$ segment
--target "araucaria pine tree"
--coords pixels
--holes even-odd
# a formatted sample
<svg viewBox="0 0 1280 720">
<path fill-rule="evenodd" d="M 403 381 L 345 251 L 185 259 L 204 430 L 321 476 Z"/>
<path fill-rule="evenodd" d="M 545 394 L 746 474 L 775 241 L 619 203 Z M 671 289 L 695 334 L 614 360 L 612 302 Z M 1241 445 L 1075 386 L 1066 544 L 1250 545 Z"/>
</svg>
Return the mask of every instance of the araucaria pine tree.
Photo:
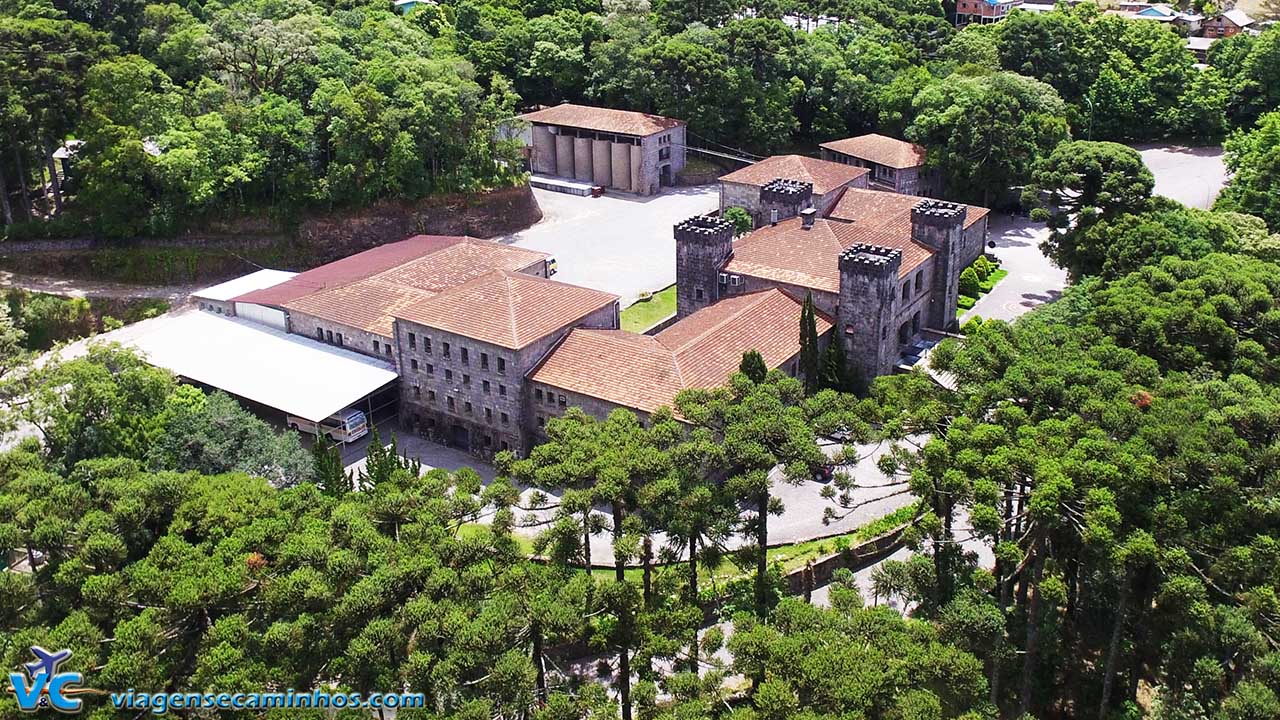
<svg viewBox="0 0 1280 720">
<path fill-rule="evenodd" d="M 816 326 L 816 312 L 811 293 L 807 293 L 803 306 L 800 324 L 800 334 L 799 367 L 806 394 L 812 393 L 818 389 L 822 365 Z"/>
</svg>

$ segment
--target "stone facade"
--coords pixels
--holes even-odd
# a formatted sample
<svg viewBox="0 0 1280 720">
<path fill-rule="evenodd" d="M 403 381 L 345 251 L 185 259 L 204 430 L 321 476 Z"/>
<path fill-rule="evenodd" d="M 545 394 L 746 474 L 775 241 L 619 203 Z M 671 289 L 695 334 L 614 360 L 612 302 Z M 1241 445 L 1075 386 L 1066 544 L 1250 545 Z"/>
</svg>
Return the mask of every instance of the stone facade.
<svg viewBox="0 0 1280 720">
<path fill-rule="evenodd" d="M 482 456 L 489 456 L 503 449 L 525 454 L 530 447 L 529 433 L 535 422 L 530 403 L 531 392 L 525 385 L 524 376 L 573 327 L 615 329 L 619 327 L 618 308 L 615 302 L 561 328 L 518 350 L 496 346 L 401 319 L 394 321 L 401 376 L 401 421 L 405 426 Z"/>
<path fill-rule="evenodd" d="M 922 166 L 903 168 L 893 168 L 822 147 L 821 154 L 822 159 L 858 167 L 867 167 L 870 171 L 861 187 L 898 193 L 902 194 L 928 196 L 936 193 L 937 187 L 936 175 Z"/>
<path fill-rule="evenodd" d="M 721 181 L 719 185 L 719 208 L 722 213 L 730 207 L 741 207 L 752 215 L 754 227 L 758 228 L 773 221 L 771 211 L 776 206 L 779 210 L 779 221 L 793 216 L 806 207 L 813 207 L 820 216 L 825 216 L 839 198 L 846 187 L 866 188 L 868 176 L 864 175 L 842 186 L 833 189 L 824 194 L 813 194 L 811 184 L 809 197 L 797 205 L 792 204 L 772 205 L 769 200 L 780 200 L 779 195 L 766 193 L 763 187 L 744 183 Z"/>
<path fill-rule="evenodd" d="M 967 265 L 962 254 L 964 247 L 964 230 L 963 225 L 966 212 L 965 205 L 936 200 L 925 200 L 912 209 L 912 238 L 933 250 L 933 272 L 934 300 L 930 305 L 927 323 L 929 327 L 945 330 L 953 330 L 956 325 L 959 274 Z"/>
<path fill-rule="evenodd" d="M 663 185 L 675 185 L 675 177 L 686 165 L 686 129 L 683 124 L 646 136 L 633 136 L 534 122 L 531 131 L 531 166 L 534 173 L 557 176 L 642 195 L 656 194 Z"/>
<path fill-rule="evenodd" d="M 718 293 L 720 269 L 731 254 L 734 231 L 733 225 L 724 219 L 711 216 L 698 216 L 677 224 L 674 228 L 676 242 L 677 288 L 677 318 L 682 318 L 714 303 L 719 297 Z"/>
<path fill-rule="evenodd" d="M 334 322 L 295 310 L 289 310 L 288 314 L 289 332 L 369 356 L 383 359 L 395 364 L 395 358 L 391 337 Z"/>
<path fill-rule="evenodd" d="M 851 366 L 857 366 L 867 379 L 891 372 L 897 357 L 898 338 L 893 332 L 898 292 L 898 276 L 902 258 L 901 251 L 856 243 L 840 255 L 839 264 L 841 274 L 838 329 L 846 345 L 846 356 Z"/>
</svg>

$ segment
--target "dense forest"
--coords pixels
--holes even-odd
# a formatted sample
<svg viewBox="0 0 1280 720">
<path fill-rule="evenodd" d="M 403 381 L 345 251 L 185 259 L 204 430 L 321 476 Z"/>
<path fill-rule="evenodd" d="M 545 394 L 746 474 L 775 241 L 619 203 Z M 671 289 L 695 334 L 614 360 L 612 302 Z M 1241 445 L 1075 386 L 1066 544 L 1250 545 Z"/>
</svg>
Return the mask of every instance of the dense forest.
<svg viewBox="0 0 1280 720">
<path fill-rule="evenodd" d="M 938 0 L 834 0 L 827 2 L 712 0 L 450 0 L 419 4 L 404 17 L 384 1 L 241 0 L 150 4 L 142 0 L 5 0 L 0 6 L 0 197 L 10 237 L 94 233 L 116 237 L 172 233 L 202 221 L 260 215 L 286 221 L 307 210 L 360 206 L 382 199 L 416 199 L 435 193 L 479 191 L 520 181 L 516 149 L 499 127 L 520 109 L 567 100 L 661 113 L 689 120 L 694 144 L 715 143 L 760 154 L 789 150 L 813 153 L 816 143 L 872 130 L 927 144 L 953 198 L 992 203 L 1015 199 L 1006 190 L 1025 185 L 1035 162 L 1067 140 L 1216 139 L 1251 128 L 1280 102 L 1280 30 L 1223 39 L 1211 49 L 1208 69 L 1200 69 L 1173 28 L 1103 14 L 1091 3 L 1047 14 L 1015 13 L 1006 22 L 956 31 Z M 1237 177 L 1258 187 L 1231 195 L 1251 208 L 1274 201 L 1274 163 L 1248 171 L 1276 146 L 1274 132 L 1253 142 L 1234 142 Z M 81 140 L 66 189 L 57 182 L 52 155 L 68 137 Z"/>
<path fill-rule="evenodd" d="M 89 687 L 146 691 L 314 689 L 423 692 L 427 708 L 400 711 L 405 718 L 726 720 L 1149 717 L 1164 720 L 1273 720 L 1280 716 L 1280 431 L 1280 240 L 1254 215 L 1186 208 L 1151 194 L 1153 179 L 1134 150 L 1109 143 L 1075 141 L 1036 165 L 1032 189 L 1053 230 L 1047 249 L 1076 279 L 1063 298 L 1010 323 L 978 320 L 935 350 L 932 365 L 955 380 L 943 387 L 922 371 L 881 378 L 851 394 L 837 354 L 806 358 L 802 380 L 767 371 L 754 352 L 723 388 L 688 391 L 645 424 L 623 409 L 600 421 L 574 409 L 548 424 L 549 441 L 523 459 L 500 454 L 493 483 L 470 470 L 428 472 L 376 442 L 359 476 L 345 475 L 331 447 L 303 450 L 294 434 L 278 435 L 224 395 L 207 396 L 117 348 L 99 348 L 80 358 L 31 364 L 22 329 L 0 316 L 4 425 L 33 428 L 36 436 L 0 455 L 0 548 L 35 571 L 0 572 L 0 657 L 7 668 L 26 661 L 28 646 L 70 647 Z M 821 608 L 786 594 L 781 561 L 767 553 L 772 519 L 784 511 L 777 485 L 805 481 L 825 458 L 814 438 L 835 435 L 894 448 L 878 464 L 893 479 L 880 492 L 914 494 L 904 538 L 913 556 L 876 565 L 868 592 L 839 570 Z M 853 509 L 854 476 L 838 471 L 828 487 L 829 517 Z M 583 570 L 602 533 L 613 548 L 615 568 Z M 17 715 L 12 696 L 4 695 L 0 717 Z M 849 445 L 843 459 L 855 463 L 866 445 Z"/>
</svg>

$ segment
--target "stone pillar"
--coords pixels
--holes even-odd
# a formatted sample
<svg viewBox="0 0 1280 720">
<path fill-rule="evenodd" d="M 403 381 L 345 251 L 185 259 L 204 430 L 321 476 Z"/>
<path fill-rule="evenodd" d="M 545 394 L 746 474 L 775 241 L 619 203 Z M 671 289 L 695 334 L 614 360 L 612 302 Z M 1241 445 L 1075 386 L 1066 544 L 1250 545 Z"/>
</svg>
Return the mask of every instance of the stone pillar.
<svg viewBox="0 0 1280 720">
<path fill-rule="evenodd" d="M 629 192 L 633 187 L 631 183 L 630 158 L 631 146 L 624 143 L 612 142 L 610 147 L 612 179 L 611 185 L 615 188 Z"/>
<path fill-rule="evenodd" d="M 645 195 L 649 194 L 649 189 L 647 184 L 642 183 L 642 172 L 641 174 L 643 149 L 640 145 L 632 145 L 630 149 L 630 176 L 632 191 Z"/>
<path fill-rule="evenodd" d="M 574 141 L 574 171 L 573 176 L 577 181 L 592 183 L 593 162 L 592 157 L 592 138 L 576 137 Z"/>
<path fill-rule="evenodd" d="M 914 240 L 934 250 L 932 288 L 930 302 L 925 322 L 925 326 L 943 330 L 954 330 L 957 324 L 956 315 L 958 304 L 958 278 L 963 269 L 962 253 L 964 241 L 964 220 L 968 209 L 964 205 L 938 200 L 926 199 L 916 204 L 912 210 L 912 236 Z"/>
<path fill-rule="evenodd" d="M 898 276 L 901 264 L 901 251 L 857 242 L 839 256 L 840 284 L 837 318 L 833 339 L 845 342 L 846 356 L 851 366 L 859 368 L 866 380 L 891 372 L 898 356 L 897 328 L 893 327 L 899 284 Z"/>
<path fill-rule="evenodd" d="M 608 187 L 612 181 L 612 162 L 610 142 L 606 140 L 595 139 L 592 144 L 593 175 L 594 185 Z"/>
<path fill-rule="evenodd" d="M 561 177 L 570 178 L 574 176 L 574 137 L 561 134 L 556 136 L 556 170 L 555 174 Z"/>
<path fill-rule="evenodd" d="M 733 224 L 719 217 L 709 215 L 693 217 L 676 225 L 674 229 L 677 259 L 677 318 L 683 318 L 700 309 L 712 305 L 719 297 L 722 289 L 719 283 L 720 270 L 732 252 L 734 229 Z"/>
<path fill-rule="evenodd" d="M 552 175 L 556 173 L 556 137 L 550 133 L 550 128 L 544 125 L 534 125 L 532 129 L 532 154 L 531 165 L 534 173 Z"/>
</svg>

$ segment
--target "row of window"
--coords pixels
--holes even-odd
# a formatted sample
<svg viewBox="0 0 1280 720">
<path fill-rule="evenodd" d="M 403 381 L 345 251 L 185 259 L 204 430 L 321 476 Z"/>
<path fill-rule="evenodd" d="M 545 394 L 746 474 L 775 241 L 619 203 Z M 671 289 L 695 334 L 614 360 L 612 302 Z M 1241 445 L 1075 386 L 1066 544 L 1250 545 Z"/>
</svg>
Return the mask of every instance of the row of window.
<svg viewBox="0 0 1280 720">
<path fill-rule="evenodd" d="M 457 412 L 457 400 L 452 396 L 446 396 L 446 404 L 448 409 L 453 412 Z M 486 423 L 493 423 L 494 413 L 492 408 L 483 408 Z M 474 408 L 473 403 L 469 401 L 464 401 L 463 406 L 465 414 L 474 414 Z M 428 389 L 426 394 L 428 402 L 436 402 L 437 398 L 437 394 L 435 390 Z M 505 412 L 498 413 L 502 425 L 508 425 L 510 421 L 509 414 Z M 413 388 L 414 398 L 421 399 L 423 394 L 420 386 L 415 385 Z"/>
<path fill-rule="evenodd" d="M 326 330 L 317 326 L 315 333 L 317 341 L 325 342 L 339 346 L 344 346 L 344 339 L 341 332 L 335 333 L 331 330 Z"/>
<path fill-rule="evenodd" d="M 440 343 L 440 357 L 447 359 L 452 359 L 453 348 L 450 342 L 444 341 Z M 432 339 L 424 335 L 421 339 L 422 353 L 429 356 L 433 355 L 433 346 Z M 471 353 L 467 347 L 457 347 L 460 362 L 464 365 L 470 365 Z M 490 370 L 490 355 L 486 352 L 479 352 L 479 365 L 482 370 Z M 407 337 L 409 349 L 414 351 L 418 349 L 419 338 L 415 332 L 408 332 Z M 501 357 L 494 358 L 498 374 L 505 374 L 506 368 L 506 359 Z"/>
<path fill-rule="evenodd" d="M 431 363 L 427 363 L 420 365 L 418 359 L 410 359 L 410 370 L 416 372 L 421 368 L 429 376 L 435 377 L 435 366 Z M 492 390 L 492 386 L 489 380 L 481 380 L 482 391 L 486 394 L 490 394 Z M 443 372 L 444 379 L 447 383 L 453 381 L 454 374 L 452 369 L 445 368 Z M 498 390 L 498 395 L 505 397 L 507 394 L 507 387 L 503 384 L 499 383 L 497 386 Z M 464 373 L 462 376 L 462 384 L 470 386 L 471 382 L 471 375 Z"/>
<path fill-rule="evenodd" d="M 552 406 L 558 405 L 564 408 L 567 404 L 567 399 L 565 395 L 561 394 L 557 395 L 549 390 L 545 392 L 541 389 L 535 389 L 534 393 L 535 401 L 540 403 L 543 402 L 545 396 L 545 404 Z"/>
<path fill-rule="evenodd" d="M 923 269 L 916 273 L 914 281 L 916 294 L 920 294 L 924 292 L 923 273 Z M 904 301 L 910 300 L 911 288 L 911 281 L 903 282 L 901 287 L 902 291 L 901 299 Z"/>
<path fill-rule="evenodd" d="M 493 436 L 484 433 L 482 436 L 483 445 L 487 448 L 493 446 Z M 430 430 L 434 430 L 437 426 L 435 419 L 428 417 L 425 421 L 425 427 Z M 412 416 L 412 420 L 415 425 L 421 424 L 421 418 L 416 412 Z M 505 451 L 510 449 L 510 444 L 506 441 L 501 441 L 500 446 L 501 450 Z"/>
</svg>

